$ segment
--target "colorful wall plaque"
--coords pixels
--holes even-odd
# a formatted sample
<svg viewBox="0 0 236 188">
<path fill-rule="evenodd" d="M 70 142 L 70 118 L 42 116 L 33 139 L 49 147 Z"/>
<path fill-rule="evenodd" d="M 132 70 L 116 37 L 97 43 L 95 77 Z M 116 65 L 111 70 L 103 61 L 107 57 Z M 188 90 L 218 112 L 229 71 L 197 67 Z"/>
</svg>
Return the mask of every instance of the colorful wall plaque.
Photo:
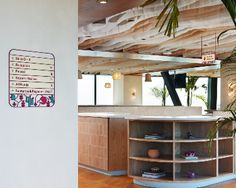
<svg viewBox="0 0 236 188">
<path fill-rule="evenodd" d="M 55 103 L 55 58 L 53 54 L 40 52 L 12 49 L 9 53 L 9 102 L 10 106 L 17 108 L 36 107 L 52 107 Z"/>
</svg>

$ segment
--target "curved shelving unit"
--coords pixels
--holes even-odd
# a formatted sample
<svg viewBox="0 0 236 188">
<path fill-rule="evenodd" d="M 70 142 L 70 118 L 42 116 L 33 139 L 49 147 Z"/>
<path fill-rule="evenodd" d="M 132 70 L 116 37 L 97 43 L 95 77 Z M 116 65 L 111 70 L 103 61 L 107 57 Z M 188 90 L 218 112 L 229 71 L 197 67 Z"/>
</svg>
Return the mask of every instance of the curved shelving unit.
<svg viewBox="0 0 236 188">
<path fill-rule="evenodd" d="M 154 140 L 156 139 L 151 139 L 137 138 L 129 138 L 129 140 L 137 141 L 142 142 L 156 142 L 169 143 L 173 143 L 173 140 L 165 139 L 158 139 Z"/>
<path fill-rule="evenodd" d="M 227 180 L 236 178 L 234 166 L 234 158 L 235 154 L 234 147 L 234 138 L 227 135 L 227 130 L 232 130 L 233 124 L 228 125 L 226 130 L 220 131 L 213 140 L 211 155 L 209 157 L 208 144 L 209 140 L 207 136 L 210 129 L 216 125 L 214 118 L 210 118 L 209 121 L 205 117 L 203 120 L 194 118 L 182 119 L 161 118 L 160 120 L 152 116 L 149 120 L 148 116 L 144 119 L 134 118 L 133 117 L 128 120 L 128 137 L 129 142 L 128 147 L 129 155 L 128 159 L 129 163 L 128 175 L 134 179 L 134 183 L 149 187 L 161 187 L 163 188 L 178 185 L 182 188 L 195 188 L 201 186 L 205 186 Z M 149 171 L 153 167 L 158 167 L 167 174 L 165 177 L 153 178 L 142 177 L 142 173 Z M 159 158 L 149 158 L 147 154 L 148 149 L 158 149 L 161 154 Z M 198 159 L 189 160 L 182 157 L 180 157 L 189 151 L 194 151 L 198 157 Z M 164 137 L 169 139 L 144 139 L 145 135 L 153 135 L 164 135 Z M 194 172 L 193 177 L 189 177 L 189 172 Z M 193 139 L 187 139 L 187 135 L 191 135 Z"/>
<path fill-rule="evenodd" d="M 145 157 L 129 157 L 129 159 L 140 161 L 152 162 L 165 163 L 173 163 L 174 162 L 171 158 L 170 160 L 171 156 L 166 156 L 168 157 L 165 156 L 164 158 L 160 158 L 156 159 Z"/>
<path fill-rule="evenodd" d="M 198 163 L 211 161 L 216 160 L 216 157 L 211 158 L 209 157 L 199 157 L 198 159 L 192 160 L 188 160 L 178 157 L 180 158 L 177 158 L 173 161 L 176 163 Z"/>
</svg>

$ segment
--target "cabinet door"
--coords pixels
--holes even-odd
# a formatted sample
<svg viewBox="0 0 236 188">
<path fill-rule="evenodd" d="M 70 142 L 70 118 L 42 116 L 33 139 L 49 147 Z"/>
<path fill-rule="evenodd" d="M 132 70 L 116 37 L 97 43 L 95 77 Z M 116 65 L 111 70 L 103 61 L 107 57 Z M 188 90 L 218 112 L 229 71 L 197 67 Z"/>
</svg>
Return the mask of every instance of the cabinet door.
<svg viewBox="0 0 236 188">
<path fill-rule="evenodd" d="M 79 134 L 79 164 L 87 165 L 88 166 L 103 170 L 108 170 L 108 120 L 107 118 L 85 117 L 81 117 L 80 115 L 79 120 L 78 128 Z"/>
<path fill-rule="evenodd" d="M 127 170 L 127 121 L 124 119 L 112 118 L 110 119 L 109 120 L 109 171 L 116 170 Z"/>
</svg>

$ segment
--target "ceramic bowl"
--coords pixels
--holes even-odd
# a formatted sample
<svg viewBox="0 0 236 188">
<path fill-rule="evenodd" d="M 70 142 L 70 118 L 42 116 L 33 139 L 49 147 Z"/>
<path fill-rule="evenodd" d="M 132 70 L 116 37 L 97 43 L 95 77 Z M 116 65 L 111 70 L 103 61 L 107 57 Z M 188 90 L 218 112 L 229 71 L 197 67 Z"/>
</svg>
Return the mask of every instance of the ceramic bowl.
<svg viewBox="0 0 236 188">
<path fill-rule="evenodd" d="M 150 158 L 158 158 L 160 155 L 160 151 L 157 149 L 149 149 L 147 153 Z"/>
</svg>

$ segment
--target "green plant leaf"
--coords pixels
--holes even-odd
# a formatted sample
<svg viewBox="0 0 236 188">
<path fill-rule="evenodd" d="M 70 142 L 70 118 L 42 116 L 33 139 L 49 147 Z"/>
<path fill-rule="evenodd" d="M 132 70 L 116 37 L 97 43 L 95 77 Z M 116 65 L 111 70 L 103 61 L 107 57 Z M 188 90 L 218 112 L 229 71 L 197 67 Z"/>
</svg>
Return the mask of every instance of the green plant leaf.
<svg viewBox="0 0 236 188">
<path fill-rule="evenodd" d="M 147 0 L 142 4 L 139 6 L 143 7 L 149 5 L 157 1 L 158 0 Z"/>
<path fill-rule="evenodd" d="M 221 37 L 221 36 L 229 31 L 236 30 L 236 28 L 230 28 L 232 29 L 228 29 L 220 33 L 217 38 L 217 42 L 219 45 L 219 41 Z"/>
<path fill-rule="evenodd" d="M 229 13 L 236 28 L 236 0 L 221 0 L 225 6 Z"/>
</svg>

